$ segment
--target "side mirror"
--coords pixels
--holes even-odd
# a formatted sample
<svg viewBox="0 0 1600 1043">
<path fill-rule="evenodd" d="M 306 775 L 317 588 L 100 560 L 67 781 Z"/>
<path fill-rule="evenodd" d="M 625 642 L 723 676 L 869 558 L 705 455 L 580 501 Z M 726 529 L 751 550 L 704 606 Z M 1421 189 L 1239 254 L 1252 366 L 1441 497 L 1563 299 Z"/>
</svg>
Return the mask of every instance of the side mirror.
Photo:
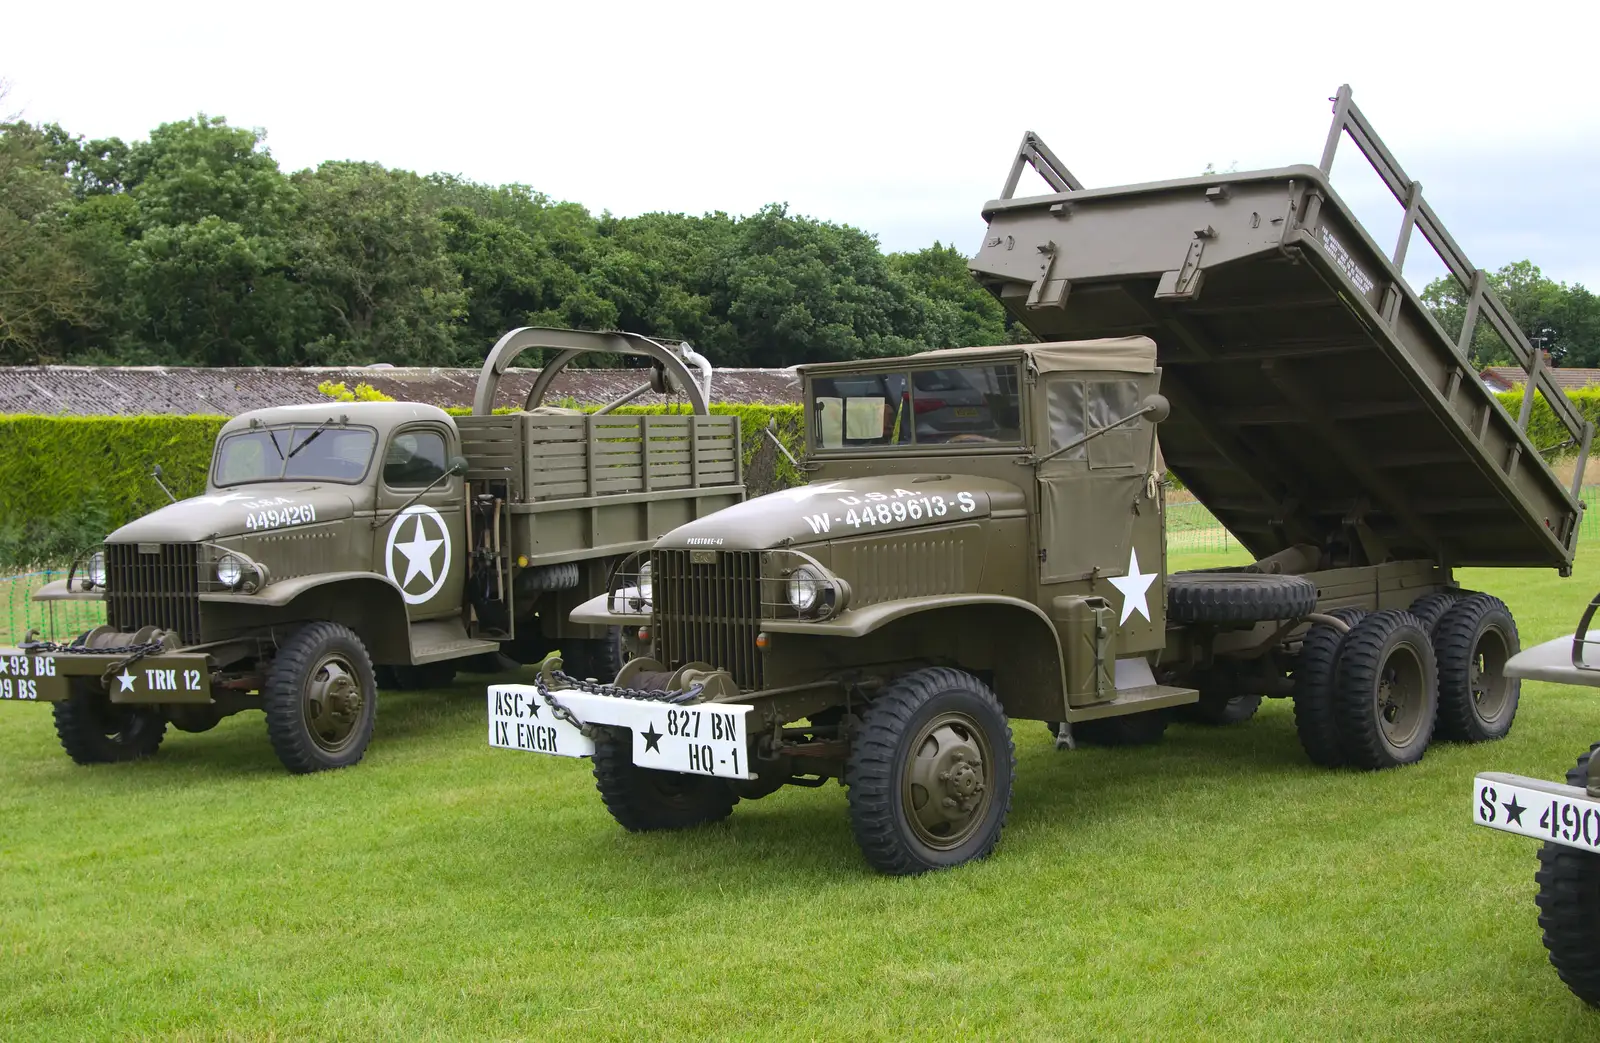
<svg viewBox="0 0 1600 1043">
<path fill-rule="evenodd" d="M 452 458 L 448 472 L 450 475 L 463 475 L 468 471 L 469 465 L 467 459 L 463 456 L 458 455 Z"/>
<path fill-rule="evenodd" d="M 152 476 L 159 481 L 165 478 L 164 471 L 161 465 L 158 463 L 153 465 Z"/>
<path fill-rule="evenodd" d="M 1165 396 L 1158 393 L 1152 393 L 1141 402 L 1141 411 L 1151 423 L 1161 423 L 1169 417 L 1171 409 L 1169 400 Z"/>
</svg>

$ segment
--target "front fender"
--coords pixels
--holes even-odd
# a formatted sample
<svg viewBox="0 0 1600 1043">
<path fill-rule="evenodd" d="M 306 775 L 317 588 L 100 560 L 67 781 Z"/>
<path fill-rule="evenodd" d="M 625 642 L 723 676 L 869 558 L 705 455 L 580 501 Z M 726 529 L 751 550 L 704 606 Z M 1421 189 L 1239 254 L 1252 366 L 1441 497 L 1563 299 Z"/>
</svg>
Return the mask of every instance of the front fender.
<svg viewBox="0 0 1600 1043">
<path fill-rule="evenodd" d="M 256 593 L 201 593 L 200 601 L 214 606 L 228 616 L 223 625 L 227 631 L 249 630 L 259 626 L 315 620 L 325 620 L 347 626 L 359 636 L 375 663 L 411 663 L 411 626 L 401 589 L 384 576 L 365 571 L 317 574 L 271 583 Z"/>
<path fill-rule="evenodd" d="M 763 629 L 805 641 L 791 653 L 799 662 L 817 660 L 817 648 L 803 638 L 844 638 L 862 642 L 860 662 L 901 660 L 958 661 L 968 669 L 992 672 L 996 694 L 1009 716 L 1021 719 L 1060 720 L 1067 718 L 1064 658 L 1055 626 L 1041 609 L 1029 602 L 1001 595 L 970 594 L 893 600 L 844 611 L 838 618 L 823 621 L 763 620 Z"/>
<path fill-rule="evenodd" d="M 365 571 L 351 571 L 308 575 L 270 583 L 255 593 L 229 592 L 200 593 L 199 600 L 203 602 L 274 607 L 286 606 L 307 592 L 323 586 L 356 582 L 373 582 L 389 588 L 404 604 L 400 588 L 385 576 Z"/>
</svg>

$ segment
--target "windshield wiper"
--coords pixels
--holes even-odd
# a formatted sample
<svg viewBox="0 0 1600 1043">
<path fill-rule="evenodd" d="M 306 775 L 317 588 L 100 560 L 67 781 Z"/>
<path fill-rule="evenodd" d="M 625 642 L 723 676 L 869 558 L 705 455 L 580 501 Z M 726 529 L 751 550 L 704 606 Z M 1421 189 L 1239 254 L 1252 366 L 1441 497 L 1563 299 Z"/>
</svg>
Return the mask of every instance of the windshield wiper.
<svg viewBox="0 0 1600 1043">
<path fill-rule="evenodd" d="M 324 430 L 334 422 L 332 418 L 330 418 L 321 424 L 303 441 L 289 452 L 288 459 L 291 459 L 313 442 Z"/>
<path fill-rule="evenodd" d="M 268 432 L 270 441 L 281 460 L 285 459 L 284 454 L 276 439 L 275 432 L 269 428 Z"/>
</svg>

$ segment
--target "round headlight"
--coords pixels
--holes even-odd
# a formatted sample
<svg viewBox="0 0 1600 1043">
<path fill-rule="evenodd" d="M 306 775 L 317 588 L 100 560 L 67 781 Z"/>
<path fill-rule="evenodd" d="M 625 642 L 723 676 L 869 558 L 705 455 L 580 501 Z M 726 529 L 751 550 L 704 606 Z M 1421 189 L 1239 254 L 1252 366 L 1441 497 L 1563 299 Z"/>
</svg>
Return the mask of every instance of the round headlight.
<svg viewBox="0 0 1600 1043">
<path fill-rule="evenodd" d="M 96 587 L 105 587 L 107 578 L 106 559 L 104 552 L 98 550 L 90 556 L 86 564 L 85 572 L 90 585 Z"/>
<path fill-rule="evenodd" d="M 652 570 L 651 563 L 647 561 L 640 565 L 637 575 L 637 587 L 640 597 L 646 601 L 652 601 L 653 587 Z"/>
<path fill-rule="evenodd" d="M 794 571 L 790 578 L 787 589 L 789 602 L 797 612 L 803 614 L 812 610 L 818 603 L 825 581 L 818 570 L 808 565 L 802 565 Z"/>
<path fill-rule="evenodd" d="M 230 554 L 226 554 L 217 562 L 216 569 L 217 578 L 225 587 L 236 588 L 240 584 L 244 573 L 244 564 L 240 559 Z"/>
</svg>

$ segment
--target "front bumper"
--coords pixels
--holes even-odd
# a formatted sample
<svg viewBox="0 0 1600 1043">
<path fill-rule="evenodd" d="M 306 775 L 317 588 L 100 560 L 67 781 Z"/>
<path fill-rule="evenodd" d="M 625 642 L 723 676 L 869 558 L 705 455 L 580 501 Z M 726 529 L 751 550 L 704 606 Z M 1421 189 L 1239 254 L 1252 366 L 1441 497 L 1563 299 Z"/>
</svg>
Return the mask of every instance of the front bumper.
<svg viewBox="0 0 1600 1043">
<path fill-rule="evenodd" d="M 1484 772 L 1476 775 L 1473 791 L 1472 821 L 1481 826 L 1543 840 L 1584 851 L 1600 853 L 1600 797 L 1592 796 L 1584 788 L 1500 772 Z"/>
<path fill-rule="evenodd" d="M 574 718 L 585 726 L 606 726 L 631 730 L 633 763 L 642 768 L 745 780 L 754 779 L 747 721 L 753 706 L 718 702 L 679 704 L 633 699 L 571 689 L 552 690 L 546 698 L 535 685 L 501 684 L 490 686 L 487 694 L 488 740 L 491 747 L 571 757 L 591 756 L 596 749 L 593 738 L 567 718 Z"/>
<path fill-rule="evenodd" d="M 210 659 L 202 653 L 156 653 L 132 659 L 127 655 L 96 653 L 81 654 L 0 648 L 0 701 L 64 702 L 72 692 L 74 679 L 88 678 L 109 694 L 112 703 L 135 704 L 211 703 Z"/>
</svg>

